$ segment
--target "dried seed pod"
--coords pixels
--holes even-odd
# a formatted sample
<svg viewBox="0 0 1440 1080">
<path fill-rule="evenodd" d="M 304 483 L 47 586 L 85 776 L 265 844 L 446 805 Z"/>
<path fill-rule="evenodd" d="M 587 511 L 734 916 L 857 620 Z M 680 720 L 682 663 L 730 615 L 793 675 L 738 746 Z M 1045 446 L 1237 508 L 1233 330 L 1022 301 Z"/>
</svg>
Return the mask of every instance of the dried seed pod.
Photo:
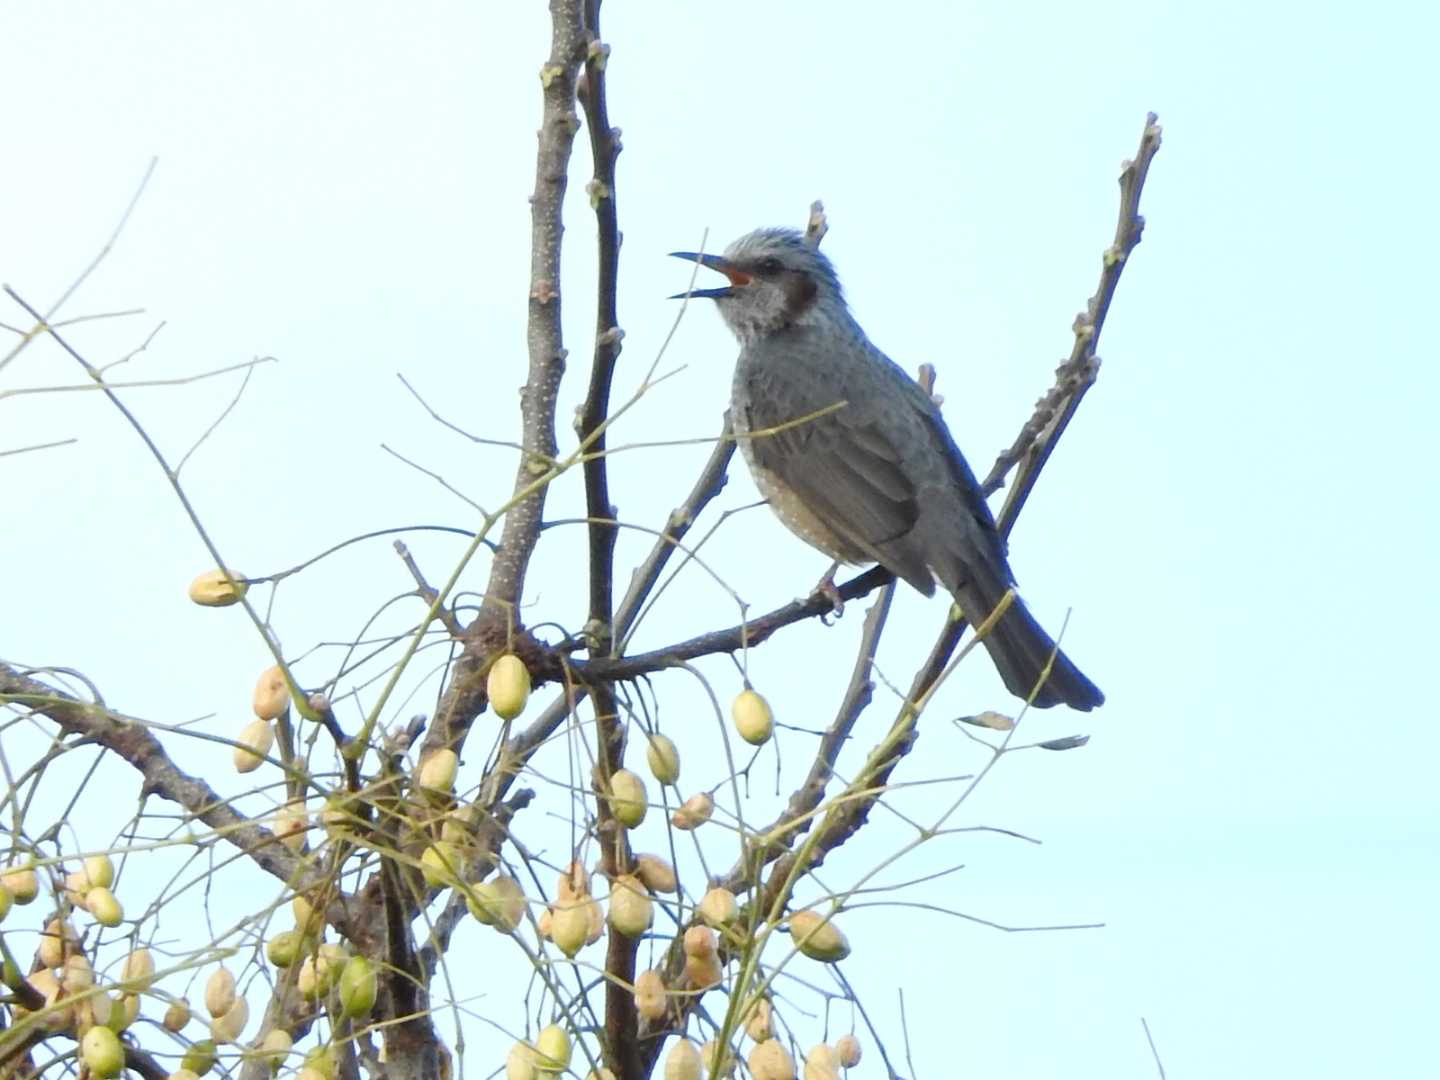
<svg viewBox="0 0 1440 1080">
<path fill-rule="evenodd" d="M 237 998 L 236 981 L 232 973 L 222 965 L 215 970 L 207 980 L 204 998 L 206 1008 L 211 1017 L 219 1017 L 226 1013 L 234 1004 Z"/>
<path fill-rule="evenodd" d="M 592 944 L 599 940 L 605 932 L 606 916 L 604 909 L 597 900 L 592 897 L 587 897 L 582 902 L 586 912 L 588 922 L 587 926 L 586 945 Z"/>
<path fill-rule="evenodd" d="M 249 1008 L 247 1000 L 243 997 L 238 997 L 230 1008 L 226 1012 L 212 1020 L 209 1026 L 212 1039 L 218 1044 L 238 1042 L 249 1019 Z"/>
<path fill-rule="evenodd" d="M 690 797 L 672 814 L 671 823 L 675 828 L 685 831 L 691 831 L 710 820 L 714 809 L 714 802 L 710 795 L 702 792 Z"/>
<path fill-rule="evenodd" d="M 238 773 L 245 774 L 253 771 L 261 765 L 272 749 L 274 742 L 274 733 L 270 723 L 262 718 L 248 723 L 237 738 L 237 743 L 233 750 L 232 757 L 234 767 Z"/>
<path fill-rule="evenodd" d="M 94 887 L 85 894 L 85 907 L 100 925 L 113 928 L 117 926 L 124 920 L 123 909 L 118 900 L 108 888 Z"/>
<path fill-rule="evenodd" d="M 512 1047 L 507 1056 L 505 1070 L 506 1080 L 536 1080 L 538 1073 L 536 1066 L 534 1048 L 522 1041 L 517 1041 Z"/>
<path fill-rule="evenodd" d="M 56 968 L 62 966 L 67 955 L 79 950 L 79 940 L 73 925 L 56 917 L 51 919 L 45 925 L 37 949 L 37 955 L 43 967 Z"/>
<path fill-rule="evenodd" d="M 127 956 L 122 969 L 122 977 L 131 987 L 134 992 L 142 992 L 150 988 L 154 981 L 155 967 L 153 956 L 148 948 L 141 947 L 134 950 Z"/>
<path fill-rule="evenodd" d="M 637 827 L 643 822 L 648 806 L 647 794 L 642 779 L 628 769 L 619 769 L 610 778 L 610 807 L 615 817 L 625 828 L 632 829 Z"/>
<path fill-rule="evenodd" d="M 833 1047 L 822 1043 L 812 1047 L 805 1057 L 802 1072 L 802 1080 L 840 1080 L 840 1061 L 838 1053 Z"/>
<path fill-rule="evenodd" d="M 16 904 L 25 905 L 33 901 L 38 894 L 38 877 L 32 866 L 22 866 L 8 869 L 0 879 L 0 883 L 11 896 Z"/>
<path fill-rule="evenodd" d="M 714 955 L 718 949 L 718 943 L 716 935 L 713 930 L 703 926 L 692 926 L 684 933 L 683 946 L 684 951 L 687 955 L 694 956 Z"/>
<path fill-rule="evenodd" d="M 290 705 L 291 695 L 290 687 L 283 668 L 277 665 L 265 669 L 258 678 L 252 697 L 252 706 L 254 713 L 259 719 L 267 721 L 274 720 L 283 715 Z"/>
<path fill-rule="evenodd" d="M 634 875 L 653 893 L 673 894 L 677 891 L 678 882 L 675 870 L 671 864 L 656 855 L 648 854 L 641 854 L 636 857 Z"/>
<path fill-rule="evenodd" d="M 172 1034 L 178 1034 L 191 1019 L 191 1009 L 187 1001 L 183 999 L 178 999 L 170 1003 L 164 1016 L 162 1023 L 163 1027 Z"/>
<path fill-rule="evenodd" d="M 586 941 L 589 929 L 589 917 L 584 901 L 568 901 L 556 905 L 551 909 L 550 937 L 557 947 L 569 958 L 573 958 Z"/>
<path fill-rule="evenodd" d="M 277 812 L 273 828 L 275 834 L 290 852 L 298 853 L 303 849 L 305 842 L 305 835 L 312 824 L 303 799 L 289 801 Z"/>
<path fill-rule="evenodd" d="M 751 1051 L 747 1059 L 753 1080 L 795 1080 L 796 1075 L 794 1061 L 778 1040 L 772 1038 L 756 1045 Z"/>
<path fill-rule="evenodd" d="M 768 999 L 760 998 L 751 1008 L 745 1020 L 745 1032 L 754 1041 L 758 1043 L 774 1037 L 773 1010 L 772 1003 Z"/>
<path fill-rule="evenodd" d="M 521 886 L 514 878 L 504 875 L 497 876 L 474 887 L 471 896 L 467 896 L 467 905 L 472 915 L 482 922 L 496 927 L 503 932 L 513 932 L 523 921 L 527 904 Z"/>
<path fill-rule="evenodd" d="M 664 1080 L 701 1080 L 701 1053 L 690 1040 L 681 1037 L 672 1046 L 667 1054 L 664 1069 Z"/>
<path fill-rule="evenodd" d="M 725 888 L 717 887 L 708 890 L 697 906 L 697 914 L 706 925 L 716 929 L 732 924 L 738 917 L 739 912 L 738 901 L 734 894 Z"/>
<path fill-rule="evenodd" d="M 747 688 L 736 697 L 732 704 L 732 718 L 738 733 L 749 744 L 759 746 L 768 741 L 773 733 L 774 722 L 772 712 L 765 698 L 752 689 Z"/>
<path fill-rule="evenodd" d="M 189 598 L 199 606 L 220 607 L 229 606 L 239 602 L 248 590 L 248 584 L 237 574 L 228 578 L 224 570 L 215 569 L 201 574 L 191 581 L 188 591 Z"/>
<path fill-rule="evenodd" d="M 673 741 L 665 735 L 657 733 L 649 737 L 646 755 L 647 763 L 654 778 L 663 785 L 674 785 L 680 776 L 680 760 L 678 749 Z"/>
<path fill-rule="evenodd" d="M 719 984 L 723 977 L 723 968 L 717 953 L 707 954 L 686 954 L 685 971 L 688 980 L 696 989 L 704 990 Z"/>
<path fill-rule="evenodd" d="M 66 958 L 59 975 L 62 986 L 67 994 L 76 994 L 94 985 L 94 971 L 87 957 L 82 953 L 75 953 Z"/>
<path fill-rule="evenodd" d="M 840 1037 L 835 1044 L 835 1050 L 841 1066 L 845 1068 L 852 1068 L 859 1064 L 862 1056 L 861 1045 L 855 1035 L 847 1034 Z"/>
<path fill-rule="evenodd" d="M 416 771 L 416 782 L 422 788 L 432 792 L 447 793 L 452 792 L 458 769 L 458 756 L 453 749 L 444 748 L 427 755 Z"/>
<path fill-rule="evenodd" d="M 562 900 L 577 899 L 591 895 L 591 882 L 589 872 L 579 860 L 574 860 L 560 875 L 557 881 L 557 897 Z"/>
<path fill-rule="evenodd" d="M 814 911 L 806 910 L 792 913 L 789 919 L 789 931 L 799 951 L 808 957 L 828 963 L 838 962 L 850 954 L 850 946 L 844 934 L 834 922 Z"/>
<path fill-rule="evenodd" d="M 633 875 L 621 875 L 613 881 L 610 892 L 608 918 L 611 926 L 628 937 L 636 937 L 649 929 L 653 921 L 653 902 L 641 881 Z"/>
<path fill-rule="evenodd" d="M 667 999 L 665 986 L 660 972 L 652 969 L 640 973 L 635 980 L 634 996 L 637 1012 L 647 1020 L 656 1021 L 663 1017 L 667 1010 Z"/>
<path fill-rule="evenodd" d="M 531 679 L 527 666 L 516 656 L 508 653 L 496 658 L 487 674 L 487 694 L 492 710 L 502 719 L 507 721 L 519 716 L 526 706 L 531 688 Z"/>
<path fill-rule="evenodd" d="M 254 1050 L 254 1056 L 273 1070 L 280 1068 L 293 1048 L 293 1040 L 289 1032 L 281 1028 L 271 1028 Z"/>
</svg>

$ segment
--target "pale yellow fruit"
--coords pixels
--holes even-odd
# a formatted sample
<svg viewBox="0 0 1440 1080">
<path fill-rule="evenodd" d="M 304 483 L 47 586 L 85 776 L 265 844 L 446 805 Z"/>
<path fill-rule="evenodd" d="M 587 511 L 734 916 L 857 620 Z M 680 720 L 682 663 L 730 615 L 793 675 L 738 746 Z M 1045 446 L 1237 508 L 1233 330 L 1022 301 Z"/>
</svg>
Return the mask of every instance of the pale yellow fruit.
<svg viewBox="0 0 1440 1080">
<path fill-rule="evenodd" d="M 323 943 L 318 946 L 315 956 L 315 970 L 319 983 L 319 994 L 328 993 L 338 979 L 349 959 L 349 953 L 342 945 L 331 943 Z"/>
<path fill-rule="evenodd" d="M 707 927 L 701 926 L 693 926 L 686 930 L 683 940 L 683 948 L 686 955 L 695 956 L 703 956 L 716 954 L 718 947 L 718 941 L 715 933 Z"/>
<path fill-rule="evenodd" d="M 664 1069 L 664 1080 L 701 1080 L 701 1053 L 691 1041 L 682 1037 L 675 1042 L 667 1053 Z"/>
<path fill-rule="evenodd" d="M 334 1080 L 337 1073 L 339 1064 L 337 1055 L 332 1044 L 326 1044 L 314 1048 L 306 1054 L 300 1076 L 304 1078 L 304 1070 L 311 1070 L 321 1080 Z"/>
<path fill-rule="evenodd" d="M 421 858 L 421 868 L 426 884 L 433 888 L 443 888 L 454 884 L 458 881 L 463 868 L 463 856 L 457 845 L 443 841 L 438 841 L 426 848 Z"/>
<path fill-rule="evenodd" d="M 256 1058 L 270 1066 L 272 1070 L 280 1067 L 293 1048 L 293 1039 L 286 1030 L 279 1028 L 271 1028 L 252 1052 Z"/>
<path fill-rule="evenodd" d="M 87 1030 L 91 1024 L 115 1028 L 110 1024 L 114 1014 L 120 1006 L 108 993 L 90 994 L 82 1004 L 77 1004 L 77 1033 L 83 1034 L 82 1028 Z M 83 1023 L 79 1014 L 82 1010 L 88 1014 L 89 1023 Z"/>
<path fill-rule="evenodd" d="M 614 1072 L 607 1067 L 602 1066 L 598 1071 L 592 1070 L 586 1075 L 586 1080 L 617 1080 Z"/>
<path fill-rule="evenodd" d="M 839 1055 L 833 1047 L 822 1043 L 812 1047 L 805 1057 L 802 1072 L 802 1080 L 840 1080 L 840 1062 Z"/>
<path fill-rule="evenodd" d="M 764 697 L 752 689 L 747 688 L 736 697 L 732 704 L 732 718 L 737 731 L 746 742 L 752 745 L 762 745 L 769 740 L 773 732 L 774 720 L 770 707 Z"/>
<path fill-rule="evenodd" d="M 833 921 L 826 921 L 825 917 L 814 911 L 806 910 L 792 913 L 789 919 L 789 931 L 799 951 L 808 957 L 828 963 L 838 962 L 849 955 L 850 947 L 847 939 Z"/>
<path fill-rule="evenodd" d="M 62 986 L 67 994 L 76 994 L 94 985 L 94 971 L 87 957 L 82 953 L 77 953 L 67 957 L 59 975 Z"/>
<path fill-rule="evenodd" d="M 657 733 L 649 737 L 646 755 L 647 763 L 654 778 L 663 785 L 674 785 L 680 776 L 680 761 L 678 749 L 673 741 L 669 737 Z"/>
<path fill-rule="evenodd" d="M 127 957 L 122 968 L 122 977 L 134 992 L 142 992 L 150 988 L 154 981 L 155 969 L 155 962 L 149 949 L 142 947 L 132 951 Z"/>
<path fill-rule="evenodd" d="M 277 665 L 268 668 L 262 672 L 258 679 L 252 695 L 252 708 L 258 719 L 267 721 L 274 720 L 284 714 L 289 707 L 291 699 L 291 693 L 284 669 Z"/>
<path fill-rule="evenodd" d="M 91 886 L 83 871 L 84 870 L 66 873 L 63 879 L 63 885 L 65 900 L 74 907 L 84 908 L 85 896 Z"/>
<path fill-rule="evenodd" d="M 592 897 L 587 897 L 582 901 L 587 915 L 587 924 L 586 945 L 592 944 L 599 940 L 605 932 L 606 916 L 604 909 L 597 900 Z"/>
<path fill-rule="evenodd" d="M 105 1024 L 118 1033 L 122 1032 L 135 1022 L 139 1015 L 140 1005 L 140 995 L 133 993 L 123 993 L 112 1000 L 112 1005 Z"/>
<path fill-rule="evenodd" d="M 238 773 L 245 774 L 256 770 L 270 753 L 274 743 L 274 733 L 270 723 L 262 718 L 248 723 L 238 736 L 232 754 L 233 766 Z"/>
<path fill-rule="evenodd" d="M 266 957 L 276 968 L 287 968 L 293 965 L 300 954 L 305 936 L 298 930 L 292 929 L 275 933 L 266 943 Z"/>
<path fill-rule="evenodd" d="M 571 1045 L 569 1037 L 564 1028 L 559 1025 L 551 1024 L 540 1031 L 535 1044 L 537 1069 L 543 1074 L 550 1075 L 562 1072 L 568 1067 L 571 1056 Z"/>
<path fill-rule="evenodd" d="M 310 819 L 303 800 L 292 800 L 281 807 L 276 816 L 273 828 L 274 833 L 290 851 L 297 853 L 303 849 L 305 842 L 305 835 L 311 824 Z"/>
<path fill-rule="evenodd" d="M 118 900 L 108 888 L 94 887 L 87 892 L 85 898 L 85 907 L 100 925 L 114 928 L 124 920 L 123 909 Z"/>
<path fill-rule="evenodd" d="M 629 937 L 636 937 L 651 927 L 653 920 L 653 902 L 643 884 L 633 875 L 623 875 L 616 878 L 612 884 L 609 899 L 608 921 L 617 931 Z"/>
<path fill-rule="evenodd" d="M 198 1074 L 186 1068 L 179 1068 L 168 1074 L 167 1080 L 200 1080 Z"/>
<path fill-rule="evenodd" d="M 657 1020 L 664 1016 L 667 1010 L 667 998 L 663 978 L 658 971 L 651 969 L 640 973 L 635 979 L 634 997 L 637 1013 L 649 1021 Z"/>
<path fill-rule="evenodd" d="M 538 1074 L 536 1066 L 534 1048 L 522 1041 L 514 1044 L 507 1056 L 505 1070 L 506 1080 L 535 1080 Z"/>
<path fill-rule="evenodd" d="M 854 1034 L 847 1034 L 840 1037 L 835 1044 L 835 1050 L 841 1066 L 845 1068 L 852 1068 L 859 1064 L 862 1056 L 861 1045 Z"/>
<path fill-rule="evenodd" d="M 205 988 L 204 1001 L 207 1011 L 211 1017 L 218 1017 L 226 1013 L 234 1005 L 237 998 L 236 983 L 233 973 L 222 965 L 209 976 Z"/>
<path fill-rule="evenodd" d="M 198 1076 L 204 1076 L 214 1067 L 217 1057 L 217 1045 L 211 1040 L 207 1039 L 195 1042 L 188 1047 L 182 1057 L 181 1068 L 186 1069 Z"/>
<path fill-rule="evenodd" d="M 37 955 L 43 967 L 56 968 L 62 965 L 66 956 L 78 950 L 78 937 L 72 924 L 57 918 L 52 918 L 46 923 L 37 948 Z"/>
<path fill-rule="evenodd" d="M 751 1051 L 747 1059 L 753 1080 L 795 1080 L 796 1074 L 794 1060 L 777 1039 L 772 1038 L 756 1045 Z"/>
<path fill-rule="evenodd" d="M 537 925 L 537 932 L 540 939 L 545 940 L 553 940 L 551 931 L 553 919 L 553 913 L 549 907 L 542 911 L 536 921 Z"/>
<path fill-rule="evenodd" d="M 632 829 L 638 827 L 643 821 L 648 808 L 647 793 L 643 782 L 639 776 L 629 770 L 621 769 L 613 774 L 610 781 L 610 807 L 616 819 L 624 826 Z"/>
<path fill-rule="evenodd" d="M 375 1004 L 378 990 L 378 978 L 374 967 L 366 957 L 356 955 L 346 962 L 339 979 L 339 996 L 343 1015 L 350 1017 L 360 1017 L 368 1014 Z"/>
<path fill-rule="evenodd" d="M 209 1025 L 211 1036 L 218 1044 L 238 1042 L 249 1019 L 249 1006 L 245 998 L 239 996 L 230 1008 L 222 1015 L 214 1018 Z"/>
<path fill-rule="evenodd" d="M 220 607 L 229 606 L 238 602 L 248 590 L 248 584 L 240 579 L 238 574 L 228 579 L 224 570 L 214 569 L 201 574 L 191 581 L 188 591 L 189 598 L 199 606 Z"/>
<path fill-rule="evenodd" d="M 691 954 L 686 956 L 685 967 L 686 977 L 695 988 L 703 990 L 719 984 L 723 977 L 723 968 L 717 953 Z"/>
<path fill-rule="evenodd" d="M 296 977 L 296 989 L 303 997 L 312 998 L 319 996 L 322 992 L 317 960 L 314 954 L 304 957 Z"/>
<path fill-rule="evenodd" d="M 298 892 L 292 899 L 291 906 L 296 928 L 304 932 L 317 932 L 322 926 L 322 920 L 308 897 Z"/>
<path fill-rule="evenodd" d="M 454 750 L 445 748 L 433 752 L 427 755 L 417 770 L 416 781 L 421 788 L 438 793 L 448 793 L 453 790 L 458 768 L 458 756 Z"/>
<path fill-rule="evenodd" d="M 73 1006 L 67 1005 L 61 1008 L 58 1004 L 64 992 L 60 982 L 52 972 L 47 969 L 40 969 L 26 976 L 26 980 L 36 992 L 43 997 L 45 1005 L 44 1010 L 40 1014 L 40 1024 L 48 1030 L 56 1031 L 70 1029 L 76 1020 Z"/>
<path fill-rule="evenodd" d="M 675 870 L 671 864 L 656 855 L 642 854 L 636 857 L 634 875 L 653 893 L 673 894 L 677 891 L 678 882 Z"/>
<path fill-rule="evenodd" d="M 191 1010 L 188 1002 L 183 999 L 178 999 L 169 1005 L 163 1019 L 162 1023 L 165 1029 L 173 1034 L 180 1032 L 191 1019 Z"/>
<path fill-rule="evenodd" d="M 83 865 L 83 873 L 89 885 L 109 888 L 113 886 L 115 874 L 113 861 L 109 855 L 104 853 L 90 856 L 85 859 Z"/>
<path fill-rule="evenodd" d="M 101 1078 L 109 1078 L 118 1075 L 124 1064 L 124 1052 L 116 1033 L 104 1026 L 95 1026 L 86 1032 L 81 1041 L 81 1057 L 93 1076 Z"/>
<path fill-rule="evenodd" d="M 721 887 L 709 889 L 697 906 L 697 913 L 703 922 L 716 929 L 732 924 L 738 918 L 739 908 L 737 899 L 733 893 Z"/>
<path fill-rule="evenodd" d="M 672 815 L 671 822 L 674 827 L 683 831 L 691 831 L 710 820 L 714 809 L 713 797 L 706 793 L 698 793 L 685 801 Z"/>
<path fill-rule="evenodd" d="M 550 937 L 557 947 L 569 958 L 573 958 L 586 941 L 589 929 L 589 916 L 584 901 L 571 901 L 556 905 L 551 911 Z"/>
<path fill-rule="evenodd" d="M 307 1064 L 299 1070 L 295 1075 L 295 1080 L 333 1080 L 332 1076 L 321 1070 Z"/>
<path fill-rule="evenodd" d="M 25 905 L 33 901 L 38 894 L 39 885 L 37 873 L 29 866 L 9 869 L 0 878 L 0 882 L 11 896 L 16 904 Z"/>
<path fill-rule="evenodd" d="M 526 901 L 520 884 L 512 877 L 500 875 L 473 887 L 472 895 L 467 896 L 467 906 L 472 914 L 480 921 L 495 926 L 503 932 L 513 932 L 523 921 L 526 908 Z"/>
<path fill-rule="evenodd" d="M 13 906 L 14 898 L 10 891 L 2 884 L 0 884 L 0 922 L 6 917 Z"/>
<path fill-rule="evenodd" d="M 511 720 L 522 713 L 527 703 L 531 688 L 530 674 L 524 663 L 514 654 L 504 654 L 494 661 L 487 676 L 487 694 L 492 710 L 503 720 Z"/>
<path fill-rule="evenodd" d="M 773 1015 L 773 1008 L 771 1002 L 767 999 L 762 998 L 756 1002 L 747 1015 L 745 1022 L 745 1032 L 755 1042 L 762 1042 L 774 1036 Z"/>
<path fill-rule="evenodd" d="M 591 895 L 591 885 L 590 874 L 580 861 L 576 860 L 558 876 L 557 885 L 557 897 L 562 900 L 577 899 Z"/>
</svg>

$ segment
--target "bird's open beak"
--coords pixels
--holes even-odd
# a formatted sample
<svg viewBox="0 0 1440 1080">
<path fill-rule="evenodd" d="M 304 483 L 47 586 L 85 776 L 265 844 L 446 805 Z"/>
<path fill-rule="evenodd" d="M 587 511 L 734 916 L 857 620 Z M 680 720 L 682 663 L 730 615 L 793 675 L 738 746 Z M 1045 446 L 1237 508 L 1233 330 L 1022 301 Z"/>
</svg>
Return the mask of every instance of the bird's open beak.
<svg viewBox="0 0 1440 1080">
<path fill-rule="evenodd" d="M 672 256 L 691 261 L 724 274 L 729 280 L 729 285 L 715 288 L 703 289 L 695 289 L 673 295 L 670 299 L 689 298 L 721 298 L 733 296 L 735 287 L 747 285 L 751 282 L 751 276 L 735 267 L 727 260 L 718 255 L 689 252 L 671 252 Z"/>
</svg>

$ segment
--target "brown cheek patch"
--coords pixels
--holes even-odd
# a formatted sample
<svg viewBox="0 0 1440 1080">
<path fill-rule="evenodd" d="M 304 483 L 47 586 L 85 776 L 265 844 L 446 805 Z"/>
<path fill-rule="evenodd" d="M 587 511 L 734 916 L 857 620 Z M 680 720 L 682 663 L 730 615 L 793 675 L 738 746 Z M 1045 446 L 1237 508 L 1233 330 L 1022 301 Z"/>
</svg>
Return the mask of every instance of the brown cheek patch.
<svg viewBox="0 0 1440 1080">
<path fill-rule="evenodd" d="M 798 315 L 814 303 L 819 289 L 813 278 L 806 274 L 787 275 L 783 287 L 785 292 L 787 308 L 792 315 Z"/>
</svg>

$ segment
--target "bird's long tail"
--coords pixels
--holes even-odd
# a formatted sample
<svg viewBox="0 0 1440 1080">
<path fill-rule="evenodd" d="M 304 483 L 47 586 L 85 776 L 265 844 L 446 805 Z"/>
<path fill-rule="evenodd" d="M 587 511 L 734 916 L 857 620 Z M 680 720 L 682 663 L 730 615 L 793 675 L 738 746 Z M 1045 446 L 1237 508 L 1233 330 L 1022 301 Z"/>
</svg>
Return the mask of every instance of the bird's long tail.
<svg viewBox="0 0 1440 1080">
<path fill-rule="evenodd" d="M 1008 609 L 990 629 L 983 641 L 1008 690 L 1019 698 L 1030 700 L 1035 707 L 1046 708 L 1062 703 L 1078 710 L 1088 711 L 1104 702 L 1104 695 L 1056 645 L 1054 641 L 1031 614 L 1017 594 Z M 973 626 L 980 627 L 1005 594 L 1006 588 L 996 581 L 991 589 L 972 581 L 952 591 Z M 1051 665 L 1048 677 L 1039 685 L 1047 665 Z"/>
</svg>

